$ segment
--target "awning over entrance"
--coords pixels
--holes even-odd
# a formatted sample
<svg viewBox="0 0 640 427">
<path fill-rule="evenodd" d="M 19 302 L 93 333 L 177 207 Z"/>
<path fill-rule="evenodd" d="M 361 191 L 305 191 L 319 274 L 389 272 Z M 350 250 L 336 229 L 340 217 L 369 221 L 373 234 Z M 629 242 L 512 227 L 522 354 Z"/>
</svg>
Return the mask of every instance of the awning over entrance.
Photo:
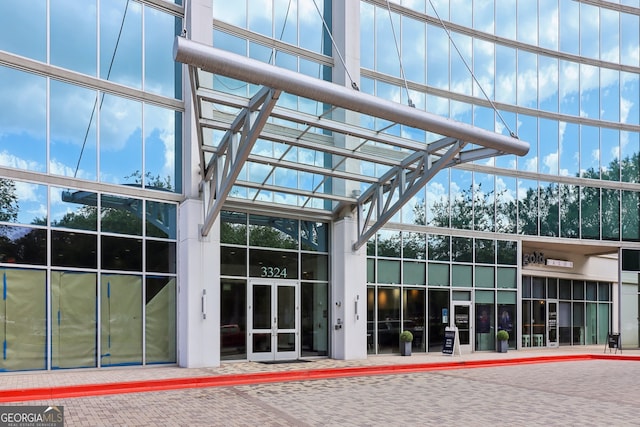
<svg viewBox="0 0 640 427">
<path fill-rule="evenodd" d="M 320 213 L 330 213 L 334 218 L 356 210 L 359 234 L 353 248 L 360 248 L 442 169 L 459 164 L 505 154 L 526 155 L 530 145 L 514 137 L 498 134 L 380 98 L 352 89 L 195 42 L 178 36 L 174 45 L 174 59 L 188 65 L 197 123 L 203 193 L 205 198 L 205 220 L 201 233 L 206 236 L 226 200 L 241 199 L 257 204 L 282 205 L 292 212 L 303 210 Z"/>
</svg>

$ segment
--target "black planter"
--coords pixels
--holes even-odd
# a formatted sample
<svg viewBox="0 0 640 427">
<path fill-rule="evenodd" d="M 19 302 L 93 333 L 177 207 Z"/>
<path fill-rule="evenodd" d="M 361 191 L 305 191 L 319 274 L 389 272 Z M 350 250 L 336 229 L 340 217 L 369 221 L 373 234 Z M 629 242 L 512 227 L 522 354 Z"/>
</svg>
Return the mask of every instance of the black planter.
<svg viewBox="0 0 640 427">
<path fill-rule="evenodd" d="M 401 341 L 400 346 L 401 355 L 404 356 L 411 356 L 412 342 L 409 342 Z"/>
</svg>

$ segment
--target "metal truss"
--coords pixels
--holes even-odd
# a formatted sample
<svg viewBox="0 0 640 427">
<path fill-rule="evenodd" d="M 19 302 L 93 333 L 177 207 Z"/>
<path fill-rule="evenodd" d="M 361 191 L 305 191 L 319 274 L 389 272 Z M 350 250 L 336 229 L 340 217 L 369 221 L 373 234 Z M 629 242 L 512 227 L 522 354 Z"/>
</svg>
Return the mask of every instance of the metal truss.
<svg viewBox="0 0 640 427">
<path fill-rule="evenodd" d="M 202 236 L 206 236 L 234 187 L 282 194 L 302 202 L 290 207 L 290 213 L 304 208 L 314 200 L 325 200 L 335 219 L 347 211 L 357 213 L 358 235 L 352 249 L 358 250 L 442 169 L 464 163 L 505 154 L 525 155 L 529 149 L 529 144 L 514 137 L 495 133 L 441 117 L 421 110 L 382 99 L 348 88 L 293 72 L 185 39 L 177 36 L 174 46 L 174 57 L 178 61 L 189 65 L 192 92 L 197 118 L 203 193 L 205 204 L 205 220 L 201 230 Z M 238 180 L 241 169 L 247 164 L 257 164 L 271 168 L 270 176 L 278 169 L 309 174 L 322 178 L 312 189 L 302 189 L 271 181 L 253 182 Z M 337 109 L 384 120 L 393 126 L 399 125 L 439 134 L 443 137 L 428 144 L 355 125 L 346 115 L 330 114 Z M 329 159 L 324 166 L 278 157 L 270 157 L 251 152 L 258 138 L 286 145 L 288 150 L 295 148 L 321 154 Z M 198 77 L 201 72 L 220 75 L 263 87 L 250 99 L 232 95 L 201 86 Z M 318 117 L 275 105 L 282 92 L 330 105 L 330 109 Z M 378 176 L 361 173 L 345 165 L 351 161 L 376 165 L 376 169 L 385 171 Z M 205 142 L 204 130 L 224 131 L 224 135 L 216 147 Z M 204 105 L 219 105 L 237 113 L 218 111 L 203 111 Z M 336 144 L 336 137 L 348 139 L 350 144 Z"/>
</svg>

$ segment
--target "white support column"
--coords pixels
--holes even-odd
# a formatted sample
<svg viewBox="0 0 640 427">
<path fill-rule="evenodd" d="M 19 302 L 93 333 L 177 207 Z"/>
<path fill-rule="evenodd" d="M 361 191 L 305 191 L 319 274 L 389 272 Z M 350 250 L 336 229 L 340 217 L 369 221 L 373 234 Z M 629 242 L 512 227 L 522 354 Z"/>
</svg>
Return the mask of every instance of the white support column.
<svg viewBox="0 0 640 427">
<path fill-rule="evenodd" d="M 182 367 L 215 367 L 220 365 L 220 322 L 219 311 L 220 307 L 219 240 L 219 224 L 217 220 L 206 240 L 201 238 L 199 228 L 202 221 L 202 200 L 187 199 L 180 207 L 179 228 L 180 232 L 179 249 L 180 259 L 178 267 L 179 274 L 178 297 L 178 364 Z"/>
<path fill-rule="evenodd" d="M 354 217 L 345 217 L 333 223 L 332 255 L 332 290 L 331 294 L 332 320 L 331 331 L 332 343 L 331 358 L 344 360 L 367 359 L 367 295 L 366 276 L 367 272 L 366 255 L 366 246 L 357 251 L 353 251 L 353 244 L 357 237 L 357 223 Z"/>
<path fill-rule="evenodd" d="M 357 240 L 359 234 L 355 214 L 348 212 L 341 212 L 342 218 L 334 222 L 332 233 L 332 252 L 331 305 L 332 311 L 331 322 L 331 357 L 337 359 L 367 359 L 367 328 L 366 245 L 354 252 L 353 245 Z M 333 82 L 351 88 L 351 78 L 356 84 L 360 85 L 360 35 L 359 31 L 360 1 L 332 1 L 333 36 L 340 54 L 333 51 L 335 63 L 333 70 Z M 358 196 L 360 188 L 352 186 L 341 180 L 333 180 L 333 191 L 348 196 Z M 333 141 L 338 146 L 349 148 L 355 147 L 361 142 L 357 139 L 340 135 Z M 360 162 L 356 160 L 347 160 L 338 167 L 343 171 L 360 171 Z M 346 122 L 359 122 L 359 114 L 350 111 L 340 118 Z M 345 62 L 346 70 L 340 59 L 341 55 Z M 342 114 L 339 109 L 335 114 Z"/>
<path fill-rule="evenodd" d="M 203 200 L 199 192 L 200 177 L 199 150 L 195 122 L 197 118 L 194 111 L 188 79 L 184 79 L 185 116 L 185 129 L 183 145 L 184 189 L 186 200 L 179 206 L 178 235 L 178 252 L 179 256 L 178 269 L 177 322 L 178 328 L 178 365 L 184 367 L 215 367 L 220 365 L 220 319 L 219 315 L 220 283 L 219 220 L 215 222 L 207 238 L 202 240 L 200 228 L 204 220 Z M 186 8 L 187 37 L 195 41 L 212 44 L 212 5 L 210 0 L 188 0 Z M 188 73 L 186 65 L 183 69 L 184 76 Z"/>
</svg>

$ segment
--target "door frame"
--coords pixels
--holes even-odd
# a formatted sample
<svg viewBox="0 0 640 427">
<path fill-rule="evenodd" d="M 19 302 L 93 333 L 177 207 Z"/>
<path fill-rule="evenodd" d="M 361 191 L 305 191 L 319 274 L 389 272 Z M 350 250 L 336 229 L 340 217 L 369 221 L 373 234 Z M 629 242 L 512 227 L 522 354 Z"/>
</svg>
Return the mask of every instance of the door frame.
<svg viewBox="0 0 640 427">
<path fill-rule="evenodd" d="M 546 325 L 545 335 L 547 347 L 554 347 L 554 348 L 559 346 L 559 306 L 559 301 L 556 299 L 546 299 L 546 318 L 545 327 Z M 550 319 L 550 310 L 551 304 L 555 304 L 555 319 Z M 555 342 L 550 339 L 552 333 L 555 333 Z M 554 323 L 554 327 L 553 328 L 552 323 Z M 550 321 L 553 320 L 553 322 Z"/>
<path fill-rule="evenodd" d="M 473 305 L 471 301 L 465 301 L 455 300 L 451 302 L 450 326 L 454 327 L 456 326 L 455 319 L 456 311 L 456 307 L 468 307 L 469 313 L 468 326 L 469 324 L 469 343 L 464 345 L 460 337 L 459 329 L 457 332 L 460 344 L 460 351 L 464 353 L 472 353 L 474 345 L 474 318 Z"/>
<path fill-rule="evenodd" d="M 300 354 L 300 282 L 291 280 L 253 279 L 248 282 L 247 299 L 247 359 L 250 361 L 267 361 L 290 360 L 298 359 Z M 271 328 L 254 328 L 254 305 L 253 301 L 254 295 L 254 286 L 269 286 L 271 299 L 269 319 L 270 317 Z M 278 328 L 278 288 L 284 286 L 294 288 L 294 305 L 293 309 L 294 317 L 294 328 Z M 254 333 L 265 334 L 270 334 L 270 350 L 266 351 L 254 352 L 253 345 L 253 341 Z M 284 334 L 293 334 L 294 338 L 294 351 L 278 351 L 278 337 Z"/>
</svg>

